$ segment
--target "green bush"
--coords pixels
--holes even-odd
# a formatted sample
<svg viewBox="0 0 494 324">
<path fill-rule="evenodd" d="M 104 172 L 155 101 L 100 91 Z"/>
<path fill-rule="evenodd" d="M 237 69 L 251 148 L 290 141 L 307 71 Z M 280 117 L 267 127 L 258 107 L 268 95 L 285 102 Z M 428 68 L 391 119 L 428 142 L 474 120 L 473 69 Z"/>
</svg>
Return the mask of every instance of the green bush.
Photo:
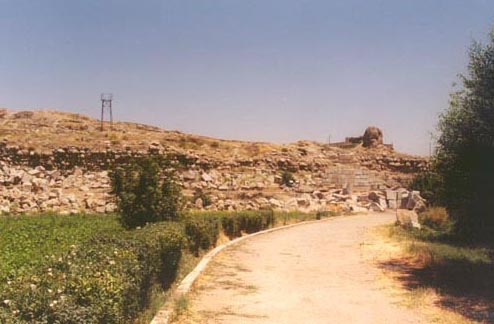
<svg viewBox="0 0 494 324">
<path fill-rule="evenodd" d="M 422 197 L 427 200 L 428 205 L 432 206 L 436 206 L 441 204 L 442 189 L 442 185 L 440 176 L 436 173 L 432 171 L 427 171 L 416 174 L 409 185 L 410 189 L 420 191 Z"/>
<path fill-rule="evenodd" d="M 281 176 L 281 184 L 286 186 L 289 187 L 293 187 L 295 183 L 295 179 L 292 173 L 288 171 L 284 171 Z"/>
<path fill-rule="evenodd" d="M 159 284 L 166 288 L 174 280 L 184 244 L 183 228 L 176 224 L 156 224 L 149 225 L 142 229 L 128 232 L 117 236 L 106 233 L 95 236 L 81 245 L 73 246 L 65 253 L 57 258 L 48 257 L 45 265 L 30 273 L 11 280 L 2 290 L 0 299 L 4 301 L 0 308 L 0 322 L 73 323 L 130 323 L 148 304 L 152 288 Z"/>
<path fill-rule="evenodd" d="M 71 245 L 77 245 L 82 244 L 94 236 L 101 233 L 111 233 L 116 235 L 125 231 L 119 223 L 115 215 L 66 215 L 47 214 L 35 216 L 5 216 L 0 218 L 0 292 L 2 288 L 2 284 L 17 277 L 22 276 L 45 264 L 47 257 L 57 258 L 62 254 L 69 250 Z"/>
<path fill-rule="evenodd" d="M 182 200 L 181 187 L 175 182 L 175 171 L 169 158 L 158 156 L 148 156 L 150 157 L 136 159 L 132 161 L 126 166 L 117 168 L 110 173 L 113 192 L 116 196 L 122 224 L 128 228 L 133 228 L 144 225 L 148 223 L 166 220 L 177 220 L 182 206 Z"/>
<path fill-rule="evenodd" d="M 200 249 L 205 250 L 213 246 L 215 246 L 219 236 L 220 230 L 220 223 L 219 218 L 213 215 L 202 215 L 190 215 L 186 216 L 184 220 L 185 226 L 185 233 L 188 239 L 189 243 L 190 250 L 196 255 L 198 255 Z"/>
<path fill-rule="evenodd" d="M 274 214 L 272 210 L 261 210 L 259 211 L 247 211 L 229 212 L 225 211 L 205 212 L 197 212 L 188 214 L 185 218 L 186 230 L 189 240 L 193 245 L 192 250 L 196 251 L 194 244 L 201 246 L 200 242 L 204 242 L 204 247 L 210 241 L 212 246 L 216 242 L 218 233 L 217 230 L 219 226 L 227 236 L 231 239 L 241 236 L 244 233 L 252 233 L 272 227 L 274 224 Z"/>
<path fill-rule="evenodd" d="M 272 210 L 263 210 L 261 211 L 245 211 L 229 213 L 225 213 L 221 214 L 221 221 L 222 227 L 225 233 L 228 237 L 233 238 L 241 236 L 243 232 L 249 233 L 253 233 L 261 230 L 266 229 L 274 225 L 274 215 Z"/>
</svg>

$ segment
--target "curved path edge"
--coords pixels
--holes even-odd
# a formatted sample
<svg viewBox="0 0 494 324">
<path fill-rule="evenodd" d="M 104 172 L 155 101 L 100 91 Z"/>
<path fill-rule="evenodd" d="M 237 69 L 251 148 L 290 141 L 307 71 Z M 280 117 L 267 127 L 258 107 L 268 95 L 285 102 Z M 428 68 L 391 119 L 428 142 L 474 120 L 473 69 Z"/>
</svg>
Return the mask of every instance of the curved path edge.
<svg viewBox="0 0 494 324">
<path fill-rule="evenodd" d="M 327 221 L 342 217 L 349 217 L 341 215 L 326 218 L 318 220 L 304 221 L 298 223 L 276 227 L 243 236 L 226 243 L 218 246 L 206 254 L 197 265 L 179 284 L 174 293 L 174 297 L 178 297 L 188 293 L 199 276 L 206 268 L 210 261 L 218 254 L 226 248 L 242 241 L 256 236 L 287 229 L 297 226 L 314 223 Z M 166 324 L 170 323 L 173 310 L 167 302 L 158 312 L 149 324 Z"/>
</svg>

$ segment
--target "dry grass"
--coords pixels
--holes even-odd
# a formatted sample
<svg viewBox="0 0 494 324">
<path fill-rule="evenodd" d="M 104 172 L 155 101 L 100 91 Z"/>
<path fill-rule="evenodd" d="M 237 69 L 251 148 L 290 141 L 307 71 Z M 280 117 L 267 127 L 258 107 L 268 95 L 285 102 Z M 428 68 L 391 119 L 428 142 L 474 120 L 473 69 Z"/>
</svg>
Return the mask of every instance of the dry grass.
<svg viewBox="0 0 494 324">
<path fill-rule="evenodd" d="M 372 234 L 379 248 L 374 250 L 375 262 L 383 271 L 385 281 L 392 286 L 391 290 L 400 296 L 403 305 L 420 311 L 430 323 L 462 323 L 492 322 L 493 318 L 494 284 L 494 274 L 490 254 L 485 248 L 477 248 L 459 247 L 441 243 L 424 242 L 417 239 L 402 229 L 392 226 L 385 226 L 375 230 Z"/>
<path fill-rule="evenodd" d="M 446 225 L 450 220 L 448 213 L 444 207 L 430 207 L 424 212 L 419 215 L 419 219 L 420 223 L 428 226 L 434 228 L 440 228 Z"/>
</svg>

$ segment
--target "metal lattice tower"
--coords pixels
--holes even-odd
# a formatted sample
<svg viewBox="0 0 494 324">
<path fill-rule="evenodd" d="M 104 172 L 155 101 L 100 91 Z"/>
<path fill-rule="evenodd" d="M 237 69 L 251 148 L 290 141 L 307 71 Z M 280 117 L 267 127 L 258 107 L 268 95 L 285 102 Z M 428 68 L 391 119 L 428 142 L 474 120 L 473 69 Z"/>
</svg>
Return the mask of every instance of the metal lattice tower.
<svg viewBox="0 0 494 324">
<path fill-rule="evenodd" d="M 105 110 L 109 110 L 110 124 L 110 128 L 112 131 L 113 127 L 112 106 L 113 94 L 109 93 L 102 93 L 101 96 L 101 131 L 103 131 L 104 118 L 104 114 Z"/>
</svg>

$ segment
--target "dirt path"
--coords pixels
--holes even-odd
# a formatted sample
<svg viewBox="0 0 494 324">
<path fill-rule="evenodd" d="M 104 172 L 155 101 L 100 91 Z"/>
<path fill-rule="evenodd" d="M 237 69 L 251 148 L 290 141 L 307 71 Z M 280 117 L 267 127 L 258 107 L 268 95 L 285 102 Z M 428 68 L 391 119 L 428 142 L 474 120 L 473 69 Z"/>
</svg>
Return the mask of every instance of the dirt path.
<svg viewBox="0 0 494 324">
<path fill-rule="evenodd" d="M 408 309 L 399 306 L 399 297 L 390 293 L 379 281 L 380 270 L 369 261 L 365 246 L 372 244 L 365 232 L 373 226 L 392 222 L 395 218 L 392 213 L 334 218 L 324 222 L 304 225 L 252 238 L 228 249 L 214 259 L 206 271 L 200 278 L 189 297 L 189 307 L 187 313 L 176 321 L 180 323 L 420 323 L 424 322 L 419 315 Z"/>
</svg>

